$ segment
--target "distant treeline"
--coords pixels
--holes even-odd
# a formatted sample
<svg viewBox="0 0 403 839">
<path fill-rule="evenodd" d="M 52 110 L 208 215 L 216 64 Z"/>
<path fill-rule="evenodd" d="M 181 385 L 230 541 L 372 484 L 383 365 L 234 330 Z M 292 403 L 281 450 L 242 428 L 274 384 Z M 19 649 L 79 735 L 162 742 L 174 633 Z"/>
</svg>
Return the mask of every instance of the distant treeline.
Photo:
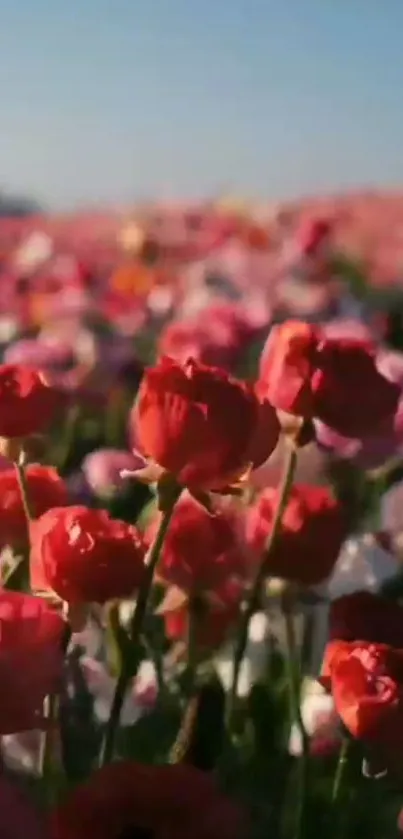
<svg viewBox="0 0 403 839">
<path fill-rule="evenodd" d="M 0 217 L 23 217 L 43 212 L 43 209 L 37 201 L 25 196 L 12 195 L 0 192 Z"/>
</svg>

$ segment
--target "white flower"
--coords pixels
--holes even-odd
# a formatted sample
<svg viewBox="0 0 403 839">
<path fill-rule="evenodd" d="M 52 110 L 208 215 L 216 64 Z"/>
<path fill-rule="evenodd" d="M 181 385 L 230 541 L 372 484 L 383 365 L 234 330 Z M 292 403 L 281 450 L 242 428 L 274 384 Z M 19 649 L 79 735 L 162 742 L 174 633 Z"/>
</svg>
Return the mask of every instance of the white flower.
<svg viewBox="0 0 403 839">
<path fill-rule="evenodd" d="M 266 614 L 259 612 L 253 616 L 250 626 L 247 648 L 241 667 L 238 685 L 238 696 L 246 696 L 249 692 L 250 688 L 260 677 L 264 671 L 267 660 L 267 643 L 269 631 L 269 620 Z M 216 658 L 215 661 L 218 673 L 225 689 L 229 690 L 232 683 L 233 673 L 233 645 L 229 644 Z"/>
<path fill-rule="evenodd" d="M 311 679 L 307 679 L 302 688 L 301 713 L 306 733 L 310 738 L 319 728 L 328 724 L 330 731 L 333 718 L 334 706 L 332 697 L 326 693 L 319 683 Z M 302 739 L 300 730 L 297 725 L 293 725 L 290 736 L 289 745 L 289 753 L 295 756 L 299 756 L 302 751 Z"/>
<path fill-rule="evenodd" d="M 375 592 L 379 590 L 383 583 L 395 576 L 398 570 L 398 564 L 395 558 L 378 544 L 372 534 L 365 534 L 348 539 L 343 546 L 332 574 L 328 581 L 316 590 L 329 600 L 333 600 L 356 591 L 365 590 Z"/>
<path fill-rule="evenodd" d="M 94 714 L 100 722 L 106 722 L 109 718 L 112 703 L 116 684 L 116 679 L 111 676 L 104 665 L 88 657 L 84 657 L 81 662 L 88 689 L 94 698 Z M 142 694 L 145 690 L 146 684 L 155 684 L 155 670 L 151 662 L 145 661 L 141 665 L 131 688 L 126 693 L 121 715 L 121 726 L 129 726 L 135 724 L 144 713 L 144 704 L 136 700 L 136 693 Z"/>
<path fill-rule="evenodd" d="M 403 531 L 403 481 L 396 484 L 387 492 L 383 495 L 381 503 L 381 529 L 393 533 L 398 533 Z"/>
</svg>

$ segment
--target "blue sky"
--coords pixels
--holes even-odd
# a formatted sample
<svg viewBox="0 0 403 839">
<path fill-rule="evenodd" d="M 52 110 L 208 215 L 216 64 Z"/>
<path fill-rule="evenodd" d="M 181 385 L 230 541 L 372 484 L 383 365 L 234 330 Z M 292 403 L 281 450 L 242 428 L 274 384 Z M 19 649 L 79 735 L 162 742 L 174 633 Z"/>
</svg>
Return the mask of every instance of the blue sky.
<svg viewBox="0 0 403 839">
<path fill-rule="evenodd" d="M 282 197 L 366 185 L 403 185 L 403 0 L 233 0 L 0 0 L 0 186 L 27 191 L 57 207 L 86 202 L 122 201 L 158 194 L 196 196 L 226 188 L 252 196 Z"/>
</svg>

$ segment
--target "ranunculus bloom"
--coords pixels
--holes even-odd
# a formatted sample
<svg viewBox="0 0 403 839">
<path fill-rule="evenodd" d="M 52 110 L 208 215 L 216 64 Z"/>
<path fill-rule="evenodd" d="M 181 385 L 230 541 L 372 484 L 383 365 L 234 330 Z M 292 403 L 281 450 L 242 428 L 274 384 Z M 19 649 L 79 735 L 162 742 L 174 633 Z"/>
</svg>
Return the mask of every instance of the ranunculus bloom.
<svg viewBox="0 0 403 839">
<path fill-rule="evenodd" d="M 147 371 L 141 384 L 137 401 L 130 420 L 135 425 L 134 434 L 143 452 L 161 467 L 174 475 L 180 483 L 194 489 L 219 489 L 239 479 L 252 464 L 254 454 L 253 449 L 260 420 L 261 407 L 253 390 L 244 383 L 230 377 L 222 370 L 204 366 L 192 360 L 181 366 L 170 359 L 164 358 L 157 366 Z M 267 426 L 266 459 L 274 449 L 278 438 L 278 424 L 274 418 Z"/>
<path fill-rule="evenodd" d="M 0 472 L 0 544 L 17 547 L 23 545 L 27 539 L 27 522 L 15 469 L 11 468 Z M 39 516 L 57 504 L 62 506 L 68 503 L 68 492 L 66 484 L 54 468 L 35 464 L 25 467 L 25 473 L 30 506 L 35 517 Z"/>
<path fill-rule="evenodd" d="M 403 649 L 403 607 L 392 600 L 367 591 L 359 591 L 352 594 L 344 596 L 332 602 L 329 617 L 329 640 L 362 641 L 384 644 Z"/>
<path fill-rule="evenodd" d="M 276 408 L 285 412 L 319 420 L 346 437 L 359 438 L 371 435 L 391 421 L 396 413 L 400 394 L 400 386 L 386 378 L 376 367 L 376 348 L 371 342 L 350 338 L 328 338 L 320 328 L 303 323 L 290 321 L 272 329 L 261 359 L 258 393 L 269 400 Z"/>
<path fill-rule="evenodd" d="M 241 839 L 245 836 L 245 824 L 242 810 L 218 790 L 213 777 L 190 766 L 181 764 L 152 766 L 125 761 L 110 764 L 93 774 L 88 781 L 72 791 L 51 816 L 50 839 L 120 839 L 124 836 L 152 837 L 158 839 Z"/>
<path fill-rule="evenodd" d="M 62 404 L 62 398 L 60 392 L 48 385 L 42 374 L 32 368 L 15 365 L 0 365 L 0 436 L 7 438 L 22 438 L 37 433 L 43 432 L 51 423 L 57 410 Z"/>
<path fill-rule="evenodd" d="M 42 599 L 25 594 L 3 590 L 0 594 L 0 681 L 4 688 L 0 692 L 0 733 L 3 735 L 40 727 L 43 719 L 43 702 L 46 696 L 57 688 L 62 673 L 63 661 L 62 644 L 65 627 L 63 619 L 50 608 Z"/>
<path fill-rule="evenodd" d="M 282 528 L 267 563 L 267 571 L 268 575 L 296 581 L 306 585 L 315 585 L 324 580 L 330 575 L 347 533 L 347 526 L 344 512 L 339 503 L 328 488 L 301 484 L 296 484 L 292 489 L 282 520 Z M 269 536 L 278 499 L 278 489 L 267 488 L 251 508 L 248 514 L 246 532 L 247 542 L 258 555 L 260 561 Z"/>
<path fill-rule="evenodd" d="M 358 339 L 328 339 L 320 344 L 317 370 L 312 379 L 315 407 L 315 416 L 347 437 L 359 437 L 366 436 L 377 430 L 385 423 L 392 420 L 396 412 L 401 391 L 399 385 L 384 377 L 376 367 L 376 348 L 371 344 Z"/>
<path fill-rule="evenodd" d="M 366 643 L 362 641 L 352 642 L 335 641 L 329 644 L 326 650 L 322 681 L 331 690 L 337 711 L 344 725 L 354 737 L 374 746 L 377 754 L 388 765 L 394 764 L 401 759 L 403 744 L 403 651 L 395 649 L 383 644 Z"/>
<path fill-rule="evenodd" d="M 243 573 L 245 559 L 241 548 L 233 519 L 223 511 L 218 511 L 213 515 L 209 514 L 202 505 L 185 495 L 177 502 L 162 549 L 158 570 L 159 577 L 167 583 L 173 584 L 187 593 L 191 593 L 217 589 L 227 578 Z M 160 514 L 149 526 L 146 536 L 147 543 L 152 544 L 159 522 Z"/>
<path fill-rule="evenodd" d="M 315 327 L 307 323 L 296 321 L 287 321 L 282 324 L 272 328 L 261 356 L 258 388 L 260 393 L 267 398 L 278 409 L 289 413 L 311 418 L 314 412 L 311 379 L 316 368 L 317 340 L 317 331 Z"/>
<path fill-rule="evenodd" d="M 31 524 L 31 583 L 34 590 L 52 591 L 65 601 L 72 604 L 96 602 L 103 603 L 111 599 L 128 598 L 137 590 L 143 578 L 145 549 L 141 537 L 136 529 L 122 521 L 111 519 L 106 511 L 89 509 L 83 506 L 52 508 Z"/>
</svg>

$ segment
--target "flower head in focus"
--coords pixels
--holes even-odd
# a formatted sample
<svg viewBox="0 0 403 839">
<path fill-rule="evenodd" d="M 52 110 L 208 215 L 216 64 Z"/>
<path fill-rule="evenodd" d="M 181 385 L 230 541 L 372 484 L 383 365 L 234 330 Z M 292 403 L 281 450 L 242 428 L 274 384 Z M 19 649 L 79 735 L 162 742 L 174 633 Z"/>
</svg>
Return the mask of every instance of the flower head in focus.
<svg viewBox="0 0 403 839">
<path fill-rule="evenodd" d="M 205 366 L 191 360 L 182 365 L 164 357 L 157 366 L 145 372 L 130 420 L 142 452 L 163 470 L 169 473 L 182 485 L 197 491 L 219 490 L 241 479 L 253 464 L 254 447 L 260 421 L 261 404 L 252 388 L 219 369 Z M 267 458 L 276 446 L 279 428 L 274 409 L 266 408 L 272 421 L 267 420 L 267 434 L 264 454 L 259 449 L 259 457 Z"/>
<path fill-rule="evenodd" d="M 260 394 L 268 399 L 279 410 L 308 419 L 317 419 L 345 437 L 358 438 L 372 435 L 388 423 L 392 426 L 392 422 L 397 410 L 401 390 L 399 385 L 385 377 L 378 368 L 376 362 L 376 347 L 371 342 L 355 338 L 327 338 L 325 333 L 319 327 L 296 321 L 288 321 L 272 329 L 262 355 L 258 388 Z"/>
<path fill-rule="evenodd" d="M 331 642 L 326 649 L 321 680 L 326 687 L 331 690 L 337 712 L 343 723 L 352 736 L 371 747 L 388 768 L 401 768 L 401 758 L 403 743 L 403 652 L 384 644 L 377 644 L 358 640 L 350 642 L 340 641 Z"/>
<path fill-rule="evenodd" d="M 130 598 L 141 584 L 143 578 L 145 550 L 141 537 L 136 528 L 122 521 L 111 519 L 106 511 L 89 509 L 82 506 L 52 508 L 30 525 L 31 555 L 30 560 L 32 589 L 42 592 L 53 592 L 62 600 L 70 604 L 103 603 L 113 599 Z"/>
</svg>

